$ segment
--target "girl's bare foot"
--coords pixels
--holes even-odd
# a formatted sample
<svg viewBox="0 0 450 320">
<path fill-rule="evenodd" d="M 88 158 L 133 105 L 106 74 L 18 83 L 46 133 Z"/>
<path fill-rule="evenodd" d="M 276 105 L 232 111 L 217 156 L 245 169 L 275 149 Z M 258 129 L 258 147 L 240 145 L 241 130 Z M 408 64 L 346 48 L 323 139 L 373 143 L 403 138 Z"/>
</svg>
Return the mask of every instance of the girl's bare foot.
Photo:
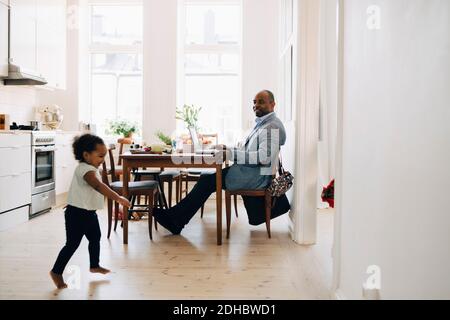
<svg viewBox="0 0 450 320">
<path fill-rule="evenodd" d="M 106 274 L 110 273 L 111 271 L 107 269 L 102 267 L 97 267 L 99 268 L 91 268 L 90 271 L 91 273 L 95 273 Z"/>
<path fill-rule="evenodd" d="M 50 270 L 50 275 L 54 283 L 58 289 L 63 289 L 67 288 L 67 284 L 65 283 L 63 278 L 62 275 L 59 275 L 51 271 Z"/>
</svg>

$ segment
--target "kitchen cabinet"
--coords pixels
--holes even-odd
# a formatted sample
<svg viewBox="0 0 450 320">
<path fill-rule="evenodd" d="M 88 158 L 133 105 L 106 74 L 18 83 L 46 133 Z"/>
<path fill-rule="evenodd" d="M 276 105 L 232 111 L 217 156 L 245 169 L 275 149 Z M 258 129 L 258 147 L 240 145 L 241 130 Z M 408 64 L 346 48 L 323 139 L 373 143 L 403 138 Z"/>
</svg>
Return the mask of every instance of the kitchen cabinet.
<svg viewBox="0 0 450 320">
<path fill-rule="evenodd" d="M 0 176 L 0 192 L 1 196 L 0 207 L 0 212 L 5 212 L 19 207 L 24 206 L 31 204 L 31 181 L 32 183 L 31 171 L 27 172 L 12 172 L 9 174 L 4 176 Z"/>
<path fill-rule="evenodd" d="M 72 149 L 72 144 L 74 139 L 76 135 L 75 133 L 58 133 L 56 138 L 55 167 L 55 180 L 56 185 L 55 187 L 56 195 L 60 195 L 68 192 L 70 187 L 74 171 L 78 164 L 74 157 Z"/>
<path fill-rule="evenodd" d="M 20 66 L 24 72 L 34 74 L 40 74 L 37 72 L 36 57 L 36 48 L 37 44 L 36 39 L 36 0 L 10 0 L 11 9 L 10 32 L 10 63 Z"/>
<path fill-rule="evenodd" d="M 0 1 L 0 77 L 4 77 L 8 76 L 8 13 L 8 6 L 4 3 Z"/>
<path fill-rule="evenodd" d="M 31 173 L 31 138 L 30 134 L 0 134 L 0 159 L 2 159 L 2 165 L 0 168 L 0 214 L 21 207 L 31 205 L 31 186 L 32 182 Z"/>
<path fill-rule="evenodd" d="M 59 89 L 65 89 L 66 65 L 66 0 L 40 0 L 37 9 L 37 56 L 36 58 L 38 70 L 48 82 L 47 87 Z"/>
<path fill-rule="evenodd" d="M 10 5 L 11 9 L 10 62 L 24 70 L 37 75 L 46 79 L 48 83 L 46 86 L 52 88 L 65 89 L 66 67 L 66 8 L 67 4 L 66 0 L 11 0 Z"/>
<path fill-rule="evenodd" d="M 0 214 L 0 232 L 5 231 L 28 221 L 29 219 L 29 212 L 30 208 L 29 206 L 25 206 L 20 208 Z"/>
</svg>

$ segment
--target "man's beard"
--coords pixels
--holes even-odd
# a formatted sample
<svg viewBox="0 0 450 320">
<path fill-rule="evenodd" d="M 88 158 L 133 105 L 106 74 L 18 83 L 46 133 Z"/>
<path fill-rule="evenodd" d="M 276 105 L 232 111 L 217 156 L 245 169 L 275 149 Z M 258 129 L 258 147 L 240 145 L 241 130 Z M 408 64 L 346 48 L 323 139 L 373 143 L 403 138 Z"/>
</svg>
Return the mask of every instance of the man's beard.
<svg viewBox="0 0 450 320">
<path fill-rule="evenodd" d="M 271 112 L 267 112 L 260 110 L 259 111 L 255 111 L 255 115 L 259 118 L 263 117 L 269 114 Z"/>
</svg>

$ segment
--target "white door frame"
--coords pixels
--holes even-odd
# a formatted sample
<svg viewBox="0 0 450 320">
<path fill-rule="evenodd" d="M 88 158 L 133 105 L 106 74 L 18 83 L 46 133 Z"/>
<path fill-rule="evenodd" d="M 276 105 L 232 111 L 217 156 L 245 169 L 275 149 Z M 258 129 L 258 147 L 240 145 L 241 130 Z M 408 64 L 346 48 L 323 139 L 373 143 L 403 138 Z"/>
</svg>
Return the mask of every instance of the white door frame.
<svg viewBox="0 0 450 320">
<path fill-rule="evenodd" d="M 342 194 L 343 176 L 342 172 L 343 168 L 343 151 L 344 105 L 344 100 L 343 96 L 344 88 L 344 70 L 343 72 L 344 63 L 344 0 L 338 0 L 338 58 L 337 62 L 338 68 L 337 72 L 338 82 L 338 87 L 337 91 L 338 95 L 337 112 L 337 129 L 336 152 L 336 161 L 335 200 L 334 233 L 333 250 L 332 248 L 333 264 L 332 290 L 337 299 L 344 299 L 339 289 L 340 285 L 341 248 L 341 230 L 342 208 Z"/>
<path fill-rule="evenodd" d="M 298 0 L 297 55 L 297 76 L 295 88 L 296 101 L 295 116 L 297 126 L 296 130 L 295 155 L 296 162 L 295 167 L 295 193 L 292 205 L 292 217 L 293 229 L 291 233 L 293 240 L 302 245 L 308 245 L 315 244 L 317 239 L 317 200 L 318 156 L 319 122 L 320 68 L 320 1 L 314 0 Z"/>
</svg>

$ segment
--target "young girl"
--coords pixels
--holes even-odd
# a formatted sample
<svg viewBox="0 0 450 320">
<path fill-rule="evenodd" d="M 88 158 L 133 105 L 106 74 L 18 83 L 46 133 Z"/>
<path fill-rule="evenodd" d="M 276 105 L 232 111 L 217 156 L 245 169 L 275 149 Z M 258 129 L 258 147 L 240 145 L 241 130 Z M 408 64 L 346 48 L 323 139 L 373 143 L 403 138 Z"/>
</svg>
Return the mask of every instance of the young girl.
<svg viewBox="0 0 450 320">
<path fill-rule="evenodd" d="M 112 190 L 102 182 L 98 169 L 105 159 L 107 153 L 107 149 L 102 139 L 93 135 L 87 134 L 75 139 L 73 146 L 75 157 L 80 162 L 74 173 L 68 196 L 68 205 L 65 211 L 66 244 L 60 252 L 58 257 L 50 274 L 51 277 L 58 289 L 62 289 L 67 288 L 62 275 L 65 268 L 70 259 L 77 249 L 84 235 L 89 240 L 90 272 L 95 273 L 108 274 L 110 270 L 100 267 L 99 262 L 101 233 L 96 211 L 102 209 L 104 205 L 104 196 L 117 202 L 124 206 L 129 207 L 130 205 L 129 201 Z"/>
</svg>

